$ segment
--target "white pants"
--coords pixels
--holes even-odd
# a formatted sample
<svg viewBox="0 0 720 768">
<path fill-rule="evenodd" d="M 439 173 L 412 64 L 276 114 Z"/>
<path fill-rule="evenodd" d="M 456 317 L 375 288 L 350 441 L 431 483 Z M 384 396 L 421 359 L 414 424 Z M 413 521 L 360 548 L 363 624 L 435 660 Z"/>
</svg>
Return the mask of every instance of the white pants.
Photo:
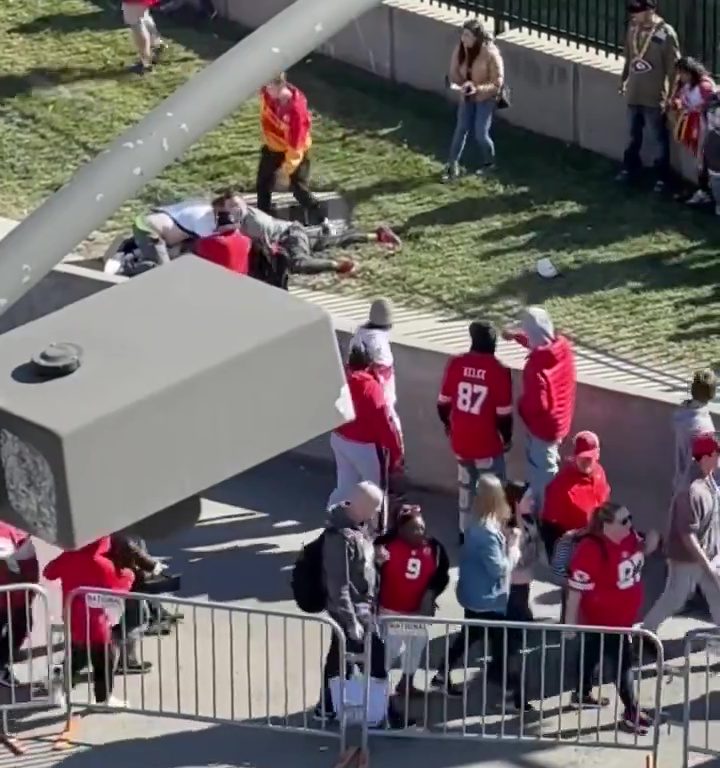
<svg viewBox="0 0 720 768">
<path fill-rule="evenodd" d="M 424 635 L 405 635 L 392 632 L 388 623 L 383 623 L 381 635 L 385 645 L 386 667 L 388 671 L 393 668 L 397 660 L 402 656 L 402 663 L 401 667 L 404 674 L 413 675 L 420 666 L 424 652 L 429 642 L 429 634 L 426 628 Z M 380 616 L 386 616 L 399 615 L 386 609 L 380 609 Z"/>
<path fill-rule="evenodd" d="M 643 622 L 643 627 L 655 633 L 661 623 L 681 610 L 690 596 L 694 593 L 695 589 L 699 586 L 708 604 L 714 625 L 720 625 L 720 588 L 715 580 L 705 573 L 699 564 L 669 561 L 666 584 L 663 592 L 649 611 Z"/>
<path fill-rule="evenodd" d="M 334 455 L 336 467 L 336 486 L 328 501 L 329 508 L 347 499 L 353 487 L 362 481 L 370 481 L 383 489 L 383 470 L 377 448 L 374 444 L 356 442 L 348 440 L 334 432 L 330 436 L 330 443 Z"/>
</svg>

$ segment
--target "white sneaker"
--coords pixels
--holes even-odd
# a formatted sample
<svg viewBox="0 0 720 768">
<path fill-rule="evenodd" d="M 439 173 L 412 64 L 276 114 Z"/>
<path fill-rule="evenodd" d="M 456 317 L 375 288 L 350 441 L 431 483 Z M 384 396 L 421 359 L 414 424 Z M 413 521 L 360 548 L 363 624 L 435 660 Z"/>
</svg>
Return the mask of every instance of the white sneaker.
<svg viewBox="0 0 720 768">
<path fill-rule="evenodd" d="M 702 189 L 698 189 L 685 203 L 692 206 L 702 205 L 710 202 L 711 198 L 709 194 Z"/>
<path fill-rule="evenodd" d="M 105 708 L 106 706 L 109 710 L 116 709 L 125 709 L 129 707 L 129 703 L 121 698 L 111 695 L 106 701 L 102 702 L 97 702 L 98 706 Z"/>
</svg>

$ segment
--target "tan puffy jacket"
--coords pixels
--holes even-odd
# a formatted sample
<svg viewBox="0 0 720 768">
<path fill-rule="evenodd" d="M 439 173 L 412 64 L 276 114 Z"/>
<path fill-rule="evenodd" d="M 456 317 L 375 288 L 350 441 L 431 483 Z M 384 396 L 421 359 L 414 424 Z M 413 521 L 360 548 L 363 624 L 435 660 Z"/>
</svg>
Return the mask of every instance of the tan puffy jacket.
<svg viewBox="0 0 720 768">
<path fill-rule="evenodd" d="M 461 86 L 469 80 L 478 88 L 472 99 L 476 101 L 482 101 L 497 97 L 504 82 L 504 64 L 499 50 L 493 41 L 487 41 L 482 45 L 479 53 L 469 68 L 466 62 L 460 63 L 459 57 L 461 42 L 456 46 L 452 53 L 449 72 L 451 82 Z"/>
</svg>

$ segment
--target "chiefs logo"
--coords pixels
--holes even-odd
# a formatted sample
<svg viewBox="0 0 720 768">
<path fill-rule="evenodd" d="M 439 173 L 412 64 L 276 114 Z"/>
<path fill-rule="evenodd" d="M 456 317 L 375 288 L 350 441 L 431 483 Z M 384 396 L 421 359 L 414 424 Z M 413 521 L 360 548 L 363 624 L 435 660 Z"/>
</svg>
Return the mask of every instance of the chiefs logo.
<svg viewBox="0 0 720 768">
<path fill-rule="evenodd" d="M 581 570 L 575 570 L 572 574 L 571 580 L 579 584 L 588 584 L 591 582 L 591 578 L 589 574 Z"/>
</svg>

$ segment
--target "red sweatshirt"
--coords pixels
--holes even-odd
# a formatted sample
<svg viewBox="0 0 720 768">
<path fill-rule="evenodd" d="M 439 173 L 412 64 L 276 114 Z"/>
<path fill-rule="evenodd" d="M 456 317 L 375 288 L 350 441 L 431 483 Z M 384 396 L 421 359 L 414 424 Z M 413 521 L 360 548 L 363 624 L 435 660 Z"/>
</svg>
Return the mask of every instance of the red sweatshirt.
<svg viewBox="0 0 720 768">
<path fill-rule="evenodd" d="M 133 572 L 128 569 L 118 569 L 107 557 L 111 543 L 110 537 L 104 537 L 77 550 L 64 552 L 46 566 L 44 570 L 44 577 L 51 581 L 59 579 L 61 583 L 64 603 L 75 589 L 83 587 L 115 590 L 121 592 L 129 592 L 134 580 Z M 102 607 L 86 607 L 85 596 L 80 596 L 73 600 L 71 608 L 71 640 L 74 645 L 86 646 L 89 638 L 90 645 L 105 645 L 111 640 L 111 626 L 105 611 Z"/>
<path fill-rule="evenodd" d="M 356 416 L 355 420 L 345 424 L 335 430 L 336 434 L 353 442 L 373 444 L 388 452 L 390 469 L 394 470 L 401 464 L 403 451 L 401 438 L 390 415 L 386 401 L 383 386 L 373 374 L 366 370 L 349 370 L 345 372 Z"/>
<path fill-rule="evenodd" d="M 574 461 L 570 460 L 562 466 L 559 472 L 546 487 L 542 515 L 543 522 L 554 524 L 566 532 L 587 526 L 594 510 L 609 499 L 611 490 L 602 466 L 598 462 L 590 474 L 581 473 Z"/>
<path fill-rule="evenodd" d="M 300 164 L 311 146 L 311 117 L 305 95 L 296 87 L 288 85 L 292 95 L 288 102 L 281 102 L 270 95 L 265 87 L 261 91 L 261 125 L 264 143 L 270 151 L 285 154 L 282 169 L 286 175 L 290 176 Z"/>
<path fill-rule="evenodd" d="M 549 345 L 530 349 L 522 375 L 522 391 L 518 404 L 518 411 L 529 433 L 534 437 L 547 442 L 560 442 L 569 434 L 575 406 L 576 386 L 575 358 L 571 342 L 559 334 Z M 516 334 L 514 338 L 519 343 L 527 347 L 528 343 L 524 334 Z"/>
</svg>

